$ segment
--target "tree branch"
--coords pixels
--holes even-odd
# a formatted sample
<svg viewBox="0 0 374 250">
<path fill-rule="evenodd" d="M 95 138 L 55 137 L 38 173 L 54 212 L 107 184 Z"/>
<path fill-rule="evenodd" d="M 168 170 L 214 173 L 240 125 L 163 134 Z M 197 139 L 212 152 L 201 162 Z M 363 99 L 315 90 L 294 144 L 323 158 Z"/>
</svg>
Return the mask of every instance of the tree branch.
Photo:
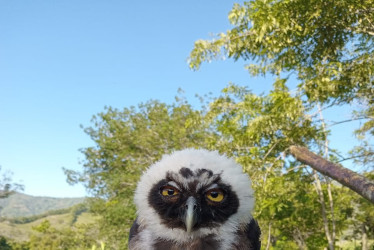
<svg viewBox="0 0 374 250">
<path fill-rule="evenodd" d="M 328 176 L 354 191 L 363 197 L 374 203 L 374 183 L 363 176 L 356 173 L 348 169 L 341 166 L 328 161 L 321 157 L 309 151 L 307 148 L 299 146 L 290 146 L 290 153 L 299 161 L 303 163 L 308 165 L 322 174 Z"/>
<path fill-rule="evenodd" d="M 374 153 L 363 153 L 365 154 L 355 155 L 351 157 L 345 158 L 343 156 L 343 159 L 339 160 L 338 163 L 348 160 L 350 160 L 363 157 L 365 156 L 369 156 L 374 155 Z"/>
</svg>

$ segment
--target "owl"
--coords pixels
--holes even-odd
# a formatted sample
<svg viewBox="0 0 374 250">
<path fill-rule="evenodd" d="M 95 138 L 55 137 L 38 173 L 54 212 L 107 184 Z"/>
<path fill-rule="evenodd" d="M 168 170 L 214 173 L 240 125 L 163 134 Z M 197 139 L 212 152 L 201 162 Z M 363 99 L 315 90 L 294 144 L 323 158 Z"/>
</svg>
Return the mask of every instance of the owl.
<svg viewBox="0 0 374 250">
<path fill-rule="evenodd" d="M 253 191 L 247 174 L 243 173 L 242 168 L 232 159 L 220 154 L 216 151 L 211 151 L 200 149 L 186 149 L 163 156 L 161 160 L 148 168 L 142 176 L 135 191 L 134 199 L 137 210 L 137 218 L 131 228 L 129 239 L 129 250 L 179 250 L 183 249 L 190 250 L 215 250 L 260 249 L 260 228 L 251 215 L 254 205 Z"/>
</svg>

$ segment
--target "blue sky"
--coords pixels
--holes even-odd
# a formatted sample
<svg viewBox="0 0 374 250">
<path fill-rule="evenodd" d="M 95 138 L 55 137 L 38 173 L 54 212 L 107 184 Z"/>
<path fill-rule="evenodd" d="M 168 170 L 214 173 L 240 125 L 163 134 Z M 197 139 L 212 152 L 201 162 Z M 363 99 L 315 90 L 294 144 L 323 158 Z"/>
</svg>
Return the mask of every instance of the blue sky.
<svg viewBox="0 0 374 250">
<path fill-rule="evenodd" d="M 2 171 L 9 170 L 13 172 L 13 180 L 25 184 L 25 193 L 38 196 L 77 197 L 86 195 L 82 185 L 70 186 L 66 183 L 61 167 L 78 170 L 82 169 L 78 161 L 84 158 L 78 150 L 94 144 L 79 126 L 89 126 L 92 115 L 103 111 L 105 105 L 119 108 L 128 107 L 154 98 L 168 103 L 173 101 L 178 89 L 182 88 L 189 100 L 193 102 L 195 93 L 202 95 L 212 92 L 214 97 L 230 82 L 251 87 L 256 94 L 270 89 L 272 79 L 250 78 L 243 66 L 243 62 L 221 61 L 206 64 L 197 72 L 191 71 L 187 64 L 187 58 L 195 40 L 208 37 L 212 34 L 225 31 L 230 28 L 227 15 L 235 1 L 192 0 L 188 1 L 155 1 L 83 0 L 45 1 L 37 0 L 29 1 L 0 1 L 0 164 Z M 354 139 L 345 127 L 338 127 L 334 136 L 336 145 L 352 145 Z M 339 116 L 349 118 L 346 109 L 342 109 Z"/>
</svg>

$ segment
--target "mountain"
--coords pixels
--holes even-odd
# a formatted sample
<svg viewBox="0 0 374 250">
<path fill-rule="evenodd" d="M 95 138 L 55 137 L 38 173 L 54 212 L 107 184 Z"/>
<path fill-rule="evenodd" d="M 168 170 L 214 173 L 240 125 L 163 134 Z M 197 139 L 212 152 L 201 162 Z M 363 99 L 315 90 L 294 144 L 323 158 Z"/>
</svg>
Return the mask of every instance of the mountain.
<svg viewBox="0 0 374 250">
<path fill-rule="evenodd" d="M 68 208 L 80 203 L 84 202 L 85 198 L 62 198 L 42 197 L 32 196 L 20 193 L 16 193 L 4 199 L 0 199 L 0 217 L 6 217 L 10 218 L 21 217 L 25 217 L 42 214 L 48 211 L 52 210 L 56 210 Z"/>
</svg>

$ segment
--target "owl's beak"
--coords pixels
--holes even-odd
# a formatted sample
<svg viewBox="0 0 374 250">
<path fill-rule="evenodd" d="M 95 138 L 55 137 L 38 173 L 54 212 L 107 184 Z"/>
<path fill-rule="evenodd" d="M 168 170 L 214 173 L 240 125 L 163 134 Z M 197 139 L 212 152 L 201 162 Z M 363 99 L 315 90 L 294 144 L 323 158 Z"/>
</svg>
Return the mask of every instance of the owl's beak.
<svg viewBox="0 0 374 250">
<path fill-rule="evenodd" d="M 190 233 L 192 230 L 197 221 L 197 203 L 195 198 L 191 196 L 191 197 L 188 198 L 185 206 L 186 210 L 184 220 L 184 224 L 185 222 L 187 232 Z"/>
</svg>

